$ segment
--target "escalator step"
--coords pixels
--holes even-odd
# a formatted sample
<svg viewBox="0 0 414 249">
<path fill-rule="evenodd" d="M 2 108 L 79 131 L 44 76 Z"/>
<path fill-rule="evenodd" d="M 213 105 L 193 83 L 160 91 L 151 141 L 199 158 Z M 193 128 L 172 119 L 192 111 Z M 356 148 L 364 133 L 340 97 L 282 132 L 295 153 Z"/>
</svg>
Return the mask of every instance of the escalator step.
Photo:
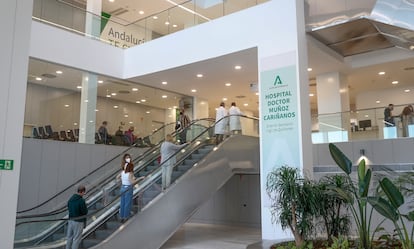
<svg viewBox="0 0 414 249">
<path fill-rule="evenodd" d="M 110 236 L 115 230 L 97 230 L 96 229 L 95 234 L 96 239 L 101 240 L 103 240 Z"/>
<path fill-rule="evenodd" d="M 84 239 L 82 242 L 82 248 L 89 248 L 94 246 L 100 243 L 102 241 L 98 239 Z"/>
</svg>

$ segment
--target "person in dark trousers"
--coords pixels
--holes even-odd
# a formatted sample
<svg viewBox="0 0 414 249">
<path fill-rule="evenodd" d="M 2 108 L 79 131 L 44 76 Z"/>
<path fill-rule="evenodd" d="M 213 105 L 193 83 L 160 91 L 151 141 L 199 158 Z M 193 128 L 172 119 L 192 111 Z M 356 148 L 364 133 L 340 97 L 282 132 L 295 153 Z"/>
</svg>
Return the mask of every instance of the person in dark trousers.
<svg viewBox="0 0 414 249">
<path fill-rule="evenodd" d="M 187 143 L 187 133 L 188 127 L 190 124 L 190 120 L 187 114 L 185 114 L 184 109 L 181 109 L 180 111 L 179 120 L 178 118 L 180 126 L 178 132 L 180 132 L 179 138 L 180 140 L 180 144 L 184 144 Z"/>
<path fill-rule="evenodd" d="M 109 144 L 111 140 L 111 136 L 108 133 L 107 126 L 108 122 L 107 121 L 103 121 L 101 126 L 99 127 L 98 132 L 104 144 Z"/>
<path fill-rule="evenodd" d="M 386 127 L 390 127 L 395 126 L 394 120 L 394 116 L 392 114 L 393 108 L 394 110 L 394 106 L 393 104 L 389 104 L 387 108 L 385 108 L 384 113 L 384 122 Z"/>
<path fill-rule="evenodd" d="M 78 249 L 81 241 L 82 233 L 83 229 L 86 224 L 86 217 L 81 217 L 87 215 L 88 211 L 85 201 L 83 197 L 86 192 L 85 186 L 81 185 L 77 188 L 77 193 L 72 195 L 68 202 L 68 208 L 69 216 L 67 232 L 67 238 L 66 249 Z"/>
</svg>

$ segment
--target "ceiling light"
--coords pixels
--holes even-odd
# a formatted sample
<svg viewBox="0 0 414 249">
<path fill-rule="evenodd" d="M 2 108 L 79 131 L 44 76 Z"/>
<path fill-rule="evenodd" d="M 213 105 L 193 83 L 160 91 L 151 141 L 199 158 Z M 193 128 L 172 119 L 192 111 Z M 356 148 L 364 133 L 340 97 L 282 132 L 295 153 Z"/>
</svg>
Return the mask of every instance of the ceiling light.
<svg viewBox="0 0 414 249">
<path fill-rule="evenodd" d="M 71 105 L 65 104 L 64 107 L 69 107 Z"/>
<path fill-rule="evenodd" d="M 310 72 L 314 69 L 311 68 L 308 68 L 307 71 Z"/>
<path fill-rule="evenodd" d="M 173 106 L 174 109 L 177 109 L 177 106 Z"/>
<path fill-rule="evenodd" d="M 141 99 L 141 102 L 146 102 L 146 100 L 145 99 Z"/>
<path fill-rule="evenodd" d="M 123 116 L 127 118 L 128 116 L 128 114 L 126 114 Z"/>
<path fill-rule="evenodd" d="M 98 83 L 102 84 L 103 82 L 103 80 L 98 80 Z"/>
<path fill-rule="evenodd" d="M 399 83 L 398 81 L 392 81 L 392 84 L 395 85 Z"/>
<path fill-rule="evenodd" d="M 132 88 L 132 91 L 138 91 L 138 88 Z"/>
<path fill-rule="evenodd" d="M 257 92 L 254 94 L 258 96 L 260 94 Z"/>
<path fill-rule="evenodd" d="M 169 25 L 170 24 L 167 20 L 165 23 L 165 25 Z"/>
<path fill-rule="evenodd" d="M 385 75 L 385 73 L 386 72 L 382 71 L 377 74 L 381 75 Z"/>
<path fill-rule="evenodd" d="M 172 110 L 172 108 L 170 107 L 168 107 L 168 110 Z"/>
<path fill-rule="evenodd" d="M 312 97 L 315 95 L 312 93 L 310 93 L 309 96 Z"/>
<path fill-rule="evenodd" d="M 412 45 L 408 48 L 411 50 L 414 50 L 414 45 Z"/>
<path fill-rule="evenodd" d="M 202 78 L 203 76 L 203 74 L 198 74 L 196 75 L 198 78 Z"/>
<path fill-rule="evenodd" d="M 221 99 L 223 100 L 221 101 L 227 101 L 227 98 L 225 97 Z"/>
<path fill-rule="evenodd" d="M 153 16 L 153 19 L 158 19 L 158 17 L 157 16 Z"/>
<path fill-rule="evenodd" d="M 82 89 L 82 86 L 77 86 L 77 89 Z"/>
<path fill-rule="evenodd" d="M 195 92 L 194 93 L 198 91 L 196 89 L 192 89 L 191 92 Z"/>
<path fill-rule="evenodd" d="M 142 102 L 139 101 L 134 102 L 138 104 Z"/>
<path fill-rule="evenodd" d="M 41 81 L 43 79 L 39 77 L 36 77 L 37 82 L 38 81 Z"/>
<path fill-rule="evenodd" d="M 112 107 L 116 109 L 120 107 L 116 105 Z"/>
<path fill-rule="evenodd" d="M 248 105 L 248 103 L 244 103 L 243 105 L 247 107 Z"/>
<path fill-rule="evenodd" d="M 231 86 L 231 83 L 225 83 L 225 86 Z"/>
<path fill-rule="evenodd" d="M 203 101 L 199 103 L 202 105 L 205 105 L 205 102 Z"/>
<path fill-rule="evenodd" d="M 236 65 L 234 68 L 237 70 L 240 70 L 242 67 L 240 65 Z"/>
<path fill-rule="evenodd" d="M 365 117 L 368 118 L 370 116 L 366 114 Z"/>
<path fill-rule="evenodd" d="M 109 0 L 109 2 L 114 2 L 116 0 Z"/>
<path fill-rule="evenodd" d="M 377 100 L 376 103 L 378 104 L 382 101 Z"/>
<path fill-rule="evenodd" d="M 59 70 L 58 71 L 57 69 L 56 74 L 62 74 L 63 72 Z"/>
<path fill-rule="evenodd" d="M 112 96 L 116 96 L 118 94 L 116 93 L 111 93 Z"/>
<path fill-rule="evenodd" d="M 138 12 L 140 15 L 143 15 L 145 12 L 141 10 Z"/>
<path fill-rule="evenodd" d="M 95 112 L 98 112 L 100 110 L 96 109 L 95 108 Z"/>
<path fill-rule="evenodd" d="M 406 90 L 403 91 L 407 93 L 410 92 L 410 89 L 406 89 Z"/>
<path fill-rule="evenodd" d="M 167 81 L 163 81 L 162 83 L 163 85 L 167 85 L 169 83 Z"/>
<path fill-rule="evenodd" d="M 107 93 L 106 97 L 109 98 L 112 96 L 108 94 Z"/>
<path fill-rule="evenodd" d="M 162 95 L 162 98 L 167 98 L 167 95 Z"/>
<path fill-rule="evenodd" d="M 133 124 L 133 122 L 131 121 L 129 121 L 129 124 Z"/>
<path fill-rule="evenodd" d="M 178 26 L 175 24 L 172 26 L 175 28 Z"/>
<path fill-rule="evenodd" d="M 74 125 L 77 126 L 79 124 L 75 122 Z"/>
<path fill-rule="evenodd" d="M 147 114 L 150 114 L 150 111 L 146 111 Z"/>
<path fill-rule="evenodd" d="M 84 100 L 85 103 L 89 103 L 88 102 L 87 98 L 86 100 Z"/>
</svg>

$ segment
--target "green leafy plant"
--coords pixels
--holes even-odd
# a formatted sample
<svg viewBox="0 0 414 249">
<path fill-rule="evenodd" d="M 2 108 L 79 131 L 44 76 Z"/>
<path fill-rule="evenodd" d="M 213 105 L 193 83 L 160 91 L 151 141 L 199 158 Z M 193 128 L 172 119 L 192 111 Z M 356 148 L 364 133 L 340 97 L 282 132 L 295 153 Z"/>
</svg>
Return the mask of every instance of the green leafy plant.
<svg viewBox="0 0 414 249">
<path fill-rule="evenodd" d="M 323 224 L 328 238 L 328 241 L 332 241 L 332 238 L 342 236 L 348 235 L 350 226 L 350 219 L 348 215 L 348 208 L 347 201 L 340 196 L 336 194 L 335 189 L 341 189 L 347 191 L 349 191 L 351 187 L 349 183 L 346 179 L 344 175 L 331 175 L 323 178 L 319 181 L 318 185 L 320 189 L 320 197 L 318 198 L 319 208 L 319 216 L 323 220 Z"/>
<path fill-rule="evenodd" d="M 309 181 L 302 178 L 297 168 L 283 166 L 271 172 L 267 175 L 266 190 L 272 202 L 271 207 L 272 222 L 279 222 L 284 230 L 289 227 L 294 237 L 297 248 L 302 246 L 307 236 L 311 233 L 313 226 L 312 221 L 317 213 L 318 205 L 316 198 L 314 185 Z"/>
<path fill-rule="evenodd" d="M 401 214 L 400 207 L 405 203 L 403 195 L 390 179 L 386 177 L 379 181 L 381 190 L 385 193 L 385 198 L 380 196 L 374 197 L 368 197 L 369 202 L 375 209 L 375 210 L 386 218 L 392 221 L 395 227 L 395 230 L 400 240 L 403 249 L 413 249 L 413 240 L 414 224 L 412 227 L 412 231 L 410 235 L 408 234 L 408 230 L 404 220 L 414 221 L 414 211 L 412 211 L 407 214 Z"/>
<path fill-rule="evenodd" d="M 349 249 L 350 247 L 350 245 L 348 239 L 342 236 L 338 236 L 340 237 L 332 237 L 332 241 L 331 245 L 326 249 Z"/>
<path fill-rule="evenodd" d="M 367 203 L 368 192 L 371 181 L 372 170 L 366 167 L 364 158 L 358 164 L 357 176 L 358 175 L 356 184 L 351 184 L 352 180 L 350 176 L 352 172 L 352 162 L 338 147 L 331 143 L 329 145 L 330 154 L 337 164 L 346 175 L 347 181 L 352 185 L 350 189 L 333 188 L 334 191 L 344 200 L 348 203 L 353 217 L 355 221 L 360 242 L 359 246 L 365 249 L 372 249 L 372 239 L 370 236 L 371 213 L 368 212 Z"/>
</svg>

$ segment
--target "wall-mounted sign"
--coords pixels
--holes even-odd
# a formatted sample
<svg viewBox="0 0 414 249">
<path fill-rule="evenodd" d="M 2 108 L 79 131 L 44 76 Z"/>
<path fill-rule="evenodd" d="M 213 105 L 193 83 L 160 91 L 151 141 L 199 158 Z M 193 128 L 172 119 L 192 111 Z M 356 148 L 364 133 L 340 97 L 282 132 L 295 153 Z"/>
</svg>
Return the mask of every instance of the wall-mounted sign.
<svg viewBox="0 0 414 249">
<path fill-rule="evenodd" d="M 12 160 L 8 160 L 0 159 L 0 170 L 13 170 L 13 165 L 14 161 Z"/>
</svg>

